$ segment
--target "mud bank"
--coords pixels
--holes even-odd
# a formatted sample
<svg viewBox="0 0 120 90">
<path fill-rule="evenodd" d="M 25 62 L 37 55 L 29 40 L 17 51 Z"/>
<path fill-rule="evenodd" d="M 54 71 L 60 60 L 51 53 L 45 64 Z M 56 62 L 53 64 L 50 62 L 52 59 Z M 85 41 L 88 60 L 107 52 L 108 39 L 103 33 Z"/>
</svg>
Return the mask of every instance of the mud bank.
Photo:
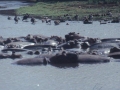
<svg viewBox="0 0 120 90">
<path fill-rule="evenodd" d="M 3 15 L 13 15 L 11 16 L 16 15 L 15 9 L 10 9 L 12 10 L 0 10 L 0 14 Z"/>
</svg>

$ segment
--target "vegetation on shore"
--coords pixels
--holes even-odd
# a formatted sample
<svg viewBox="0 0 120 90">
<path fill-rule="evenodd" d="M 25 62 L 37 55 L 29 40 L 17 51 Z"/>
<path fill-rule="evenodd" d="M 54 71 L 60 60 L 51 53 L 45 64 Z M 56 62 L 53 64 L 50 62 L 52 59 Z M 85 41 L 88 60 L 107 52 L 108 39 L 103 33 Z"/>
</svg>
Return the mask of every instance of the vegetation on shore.
<svg viewBox="0 0 120 90">
<path fill-rule="evenodd" d="M 45 16 L 52 16 L 50 17 L 54 19 L 57 18 L 59 16 L 63 16 L 67 14 L 72 17 L 76 15 L 77 14 L 81 20 L 84 16 L 88 16 L 90 14 L 105 14 L 109 11 L 111 11 L 113 13 L 113 17 L 118 17 L 120 14 L 120 5 L 114 4 L 90 4 L 86 1 L 65 1 L 63 2 L 38 2 L 31 6 L 23 7 L 20 8 L 16 10 L 16 12 L 18 15 L 22 15 L 26 13 L 28 13 L 34 16 L 44 17 Z M 93 18 L 96 19 L 110 18 L 111 17 L 103 16 L 105 17 L 101 16 L 99 17 Z"/>
</svg>

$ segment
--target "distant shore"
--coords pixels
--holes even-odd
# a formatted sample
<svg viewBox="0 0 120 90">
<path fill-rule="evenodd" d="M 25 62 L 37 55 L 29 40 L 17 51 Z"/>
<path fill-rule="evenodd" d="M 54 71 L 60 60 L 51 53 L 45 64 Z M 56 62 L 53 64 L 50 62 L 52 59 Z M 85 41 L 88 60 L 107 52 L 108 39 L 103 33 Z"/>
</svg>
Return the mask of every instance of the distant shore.
<svg viewBox="0 0 120 90">
<path fill-rule="evenodd" d="M 77 14 L 79 16 L 79 20 L 81 20 L 84 18 L 82 17 L 89 16 L 90 14 L 94 15 L 93 20 L 110 19 L 116 18 L 116 17 L 120 18 L 120 5 L 110 4 L 102 5 L 96 4 L 98 5 L 91 5 L 86 2 L 80 1 L 70 1 L 68 2 L 41 2 L 35 3 L 32 5 L 26 7 L 22 7 L 18 9 L 7 10 L 3 10 L 1 11 L 0 9 L 0 14 L 9 15 L 22 15 L 26 13 L 28 13 L 33 16 L 37 18 L 49 17 L 52 19 L 56 19 L 60 17 L 64 18 L 64 19 L 68 18 L 66 19 L 70 18 L 70 20 L 74 20 L 73 16 L 74 17 Z M 106 15 L 109 11 L 112 12 L 113 16 L 111 17 L 110 17 Z M 67 17 L 63 17 L 66 15 L 67 15 Z M 100 16 L 97 16 L 98 15 Z"/>
</svg>

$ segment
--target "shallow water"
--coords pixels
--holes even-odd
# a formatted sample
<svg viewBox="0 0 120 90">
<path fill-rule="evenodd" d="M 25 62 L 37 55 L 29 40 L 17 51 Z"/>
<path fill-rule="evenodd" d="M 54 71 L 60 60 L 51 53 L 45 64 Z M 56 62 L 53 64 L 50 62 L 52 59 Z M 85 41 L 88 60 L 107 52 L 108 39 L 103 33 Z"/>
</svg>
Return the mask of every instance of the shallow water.
<svg viewBox="0 0 120 90">
<path fill-rule="evenodd" d="M 80 35 L 85 36 L 91 37 L 104 38 L 110 38 L 119 37 L 120 33 L 119 30 L 120 32 L 120 23 L 114 23 L 116 24 L 111 23 L 99 25 L 101 24 L 97 21 L 94 21 L 93 24 L 83 24 L 83 22 L 79 21 L 78 22 L 74 21 L 66 21 L 65 23 L 61 23 L 61 24 L 56 26 L 55 24 L 54 26 L 53 20 L 51 25 L 44 23 L 42 23 L 42 21 L 38 19 L 36 19 L 36 21 L 35 25 L 31 24 L 30 20 L 28 18 L 27 22 L 23 22 L 22 20 L 22 16 L 20 16 L 21 20 L 19 20 L 18 24 L 15 24 L 14 20 L 14 16 L 10 16 L 12 17 L 12 20 L 7 20 L 7 16 L 0 16 L 0 21 L 1 19 L 0 25 L 1 27 L 0 28 L 1 32 L 0 35 L 4 37 L 9 37 L 14 36 L 12 37 L 21 36 L 25 36 L 29 34 L 42 34 L 47 36 L 56 35 L 63 37 L 65 36 L 63 35 L 70 33 L 68 32 L 73 32 L 80 33 Z M 69 25 L 66 25 L 66 23 L 69 23 Z"/>
<path fill-rule="evenodd" d="M 113 62 L 97 64 L 79 64 L 79 65 L 75 67 L 63 68 L 55 67 L 50 65 L 42 66 L 44 65 L 38 66 L 21 66 L 13 64 L 14 62 L 18 60 L 18 59 L 13 60 L 11 59 L 1 59 L 0 62 L 0 75 L 0 89 L 3 90 L 119 90 L 120 88 L 119 82 L 120 78 L 120 63 L 118 62 Z M 52 25 L 47 25 L 46 23 L 42 23 L 41 20 L 36 19 L 36 25 L 32 25 L 29 19 L 28 22 L 22 22 L 22 20 L 20 20 L 16 25 L 11 15 L 12 19 L 13 20 L 7 20 L 7 16 L 4 16 L 0 15 L 0 35 L 6 38 L 8 37 L 12 37 L 25 36 L 29 34 L 42 34 L 47 36 L 56 35 L 63 37 L 64 37 L 64 35 L 70 32 L 74 32 L 79 33 L 83 36 L 93 37 L 104 38 L 110 38 L 119 37 L 120 33 L 119 31 L 120 29 L 120 23 L 116 23 L 114 24 L 110 23 L 102 25 L 97 21 L 93 22 L 93 24 L 86 25 L 81 22 L 77 22 L 73 21 L 73 22 L 68 21 L 60 24 L 61 25 L 55 26 L 52 21 Z M 29 56 L 24 56 L 24 58 L 27 57 L 31 57 Z M 67 22 L 70 24 L 66 25 Z"/>
<path fill-rule="evenodd" d="M 5 10 L 12 9 L 16 9 L 21 7 L 26 6 L 29 4 L 27 3 L 23 2 L 25 3 L 18 1 L 0 1 L 0 6 L 5 8 L 0 8 L 0 10 Z"/>
</svg>

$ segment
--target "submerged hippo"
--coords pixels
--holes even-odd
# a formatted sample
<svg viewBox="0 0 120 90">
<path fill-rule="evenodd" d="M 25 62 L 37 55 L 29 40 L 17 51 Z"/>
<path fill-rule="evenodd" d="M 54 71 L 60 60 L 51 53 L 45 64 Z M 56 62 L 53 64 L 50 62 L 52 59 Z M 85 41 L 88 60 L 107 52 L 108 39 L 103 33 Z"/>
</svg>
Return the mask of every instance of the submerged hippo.
<svg viewBox="0 0 120 90">
<path fill-rule="evenodd" d="M 116 42 L 120 41 L 120 38 L 105 38 L 100 40 L 102 41 L 100 42 Z"/>
<path fill-rule="evenodd" d="M 66 41 L 78 39 L 84 38 L 82 35 L 81 37 L 79 33 L 71 32 L 65 35 L 65 37 Z"/>
<path fill-rule="evenodd" d="M 5 45 L 6 48 L 16 48 L 14 47 L 19 48 L 24 48 L 26 46 L 30 45 L 34 45 L 36 43 L 26 42 L 18 41 L 20 42 L 12 42 Z"/>
<path fill-rule="evenodd" d="M 120 59 L 120 50 L 119 52 L 115 52 L 108 54 L 108 57 L 111 57 L 115 59 Z"/>
<path fill-rule="evenodd" d="M 81 46 L 79 42 L 80 41 L 75 40 L 71 40 L 71 41 L 66 42 L 57 46 L 57 48 L 69 49 L 76 48 L 81 48 Z"/>
<path fill-rule="evenodd" d="M 48 62 L 46 58 L 26 58 L 28 59 L 23 59 L 16 62 L 15 63 L 19 65 L 42 65 L 40 64 L 46 65 L 47 63 Z"/>
<path fill-rule="evenodd" d="M 90 46 L 90 49 L 102 49 L 105 48 L 103 49 L 107 48 L 111 48 L 115 47 L 119 48 L 119 45 L 115 43 L 111 43 L 107 42 L 109 43 L 97 43 Z"/>
<path fill-rule="evenodd" d="M 9 51 L 21 52 L 28 51 L 27 49 L 17 48 L 7 48 L 0 51 L 4 52 Z"/>
<path fill-rule="evenodd" d="M 57 42 L 53 40 L 49 40 L 47 41 L 42 44 L 30 45 L 23 48 L 26 49 L 33 49 L 31 50 L 36 49 L 41 49 L 46 47 L 47 48 L 51 47 L 54 48 L 57 46 Z"/>
<path fill-rule="evenodd" d="M 4 59 L 9 58 L 14 59 L 18 58 L 22 58 L 22 55 L 21 54 L 17 54 L 13 51 L 11 55 L 10 54 L 2 53 L 0 55 L 0 59 Z"/>
</svg>

